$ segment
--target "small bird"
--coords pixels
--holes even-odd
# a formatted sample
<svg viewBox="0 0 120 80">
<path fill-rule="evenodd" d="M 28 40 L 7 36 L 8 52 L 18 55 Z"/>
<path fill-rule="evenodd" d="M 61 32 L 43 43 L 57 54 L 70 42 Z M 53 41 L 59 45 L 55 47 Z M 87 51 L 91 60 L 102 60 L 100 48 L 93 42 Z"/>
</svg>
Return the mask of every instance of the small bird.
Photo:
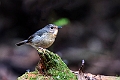
<svg viewBox="0 0 120 80">
<path fill-rule="evenodd" d="M 20 46 L 24 44 L 28 44 L 32 46 L 33 47 L 38 50 L 40 48 L 46 49 L 47 48 L 51 46 L 55 40 L 56 37 L 58 32 L 58 28 L 62 28 L 62 27 L 54 25 L 55 24 L 49 24 L 47 25 L 43 28 L 39 30 L 32 35 L 27 39 L 19 42 L 15 45 Z"/>
</svg>

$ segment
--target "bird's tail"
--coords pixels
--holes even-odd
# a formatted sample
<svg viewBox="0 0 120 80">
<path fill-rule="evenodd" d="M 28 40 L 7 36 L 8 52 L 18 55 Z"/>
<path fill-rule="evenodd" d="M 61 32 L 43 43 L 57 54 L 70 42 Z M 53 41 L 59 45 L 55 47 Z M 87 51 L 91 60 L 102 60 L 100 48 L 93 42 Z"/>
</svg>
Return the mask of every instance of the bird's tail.
<svg viewBox="0 0 120 80">
<path fill-rule="evenodd" d="M 21 41 L 15 44 L 18 46 L 20 46 L 28 42 L 28 40 L 23 40 L 25 41 Z"/>
</svg>

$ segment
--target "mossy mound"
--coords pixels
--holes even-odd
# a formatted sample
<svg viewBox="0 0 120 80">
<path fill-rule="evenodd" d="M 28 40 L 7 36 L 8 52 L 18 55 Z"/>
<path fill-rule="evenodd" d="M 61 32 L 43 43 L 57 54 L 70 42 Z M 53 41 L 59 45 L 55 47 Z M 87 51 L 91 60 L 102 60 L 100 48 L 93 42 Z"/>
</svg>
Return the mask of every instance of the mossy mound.
<svg viewBox="0 0 120 80">
<path fill-rule="evenodd" d="M 39 61 L 37 66 L 36 67 L 35 71 L 31 72 L 27 72 L 17 79 L 20 80 L 77 80 L 77 78 L 75 74 L 70 71 L 70 70 L 67 66 L 57 54 L 53 54 L 55 53 L 49 51 L 45 49 L 44 51 L 38 50 L 40 58 L 40 61 Z"/>
</svg>

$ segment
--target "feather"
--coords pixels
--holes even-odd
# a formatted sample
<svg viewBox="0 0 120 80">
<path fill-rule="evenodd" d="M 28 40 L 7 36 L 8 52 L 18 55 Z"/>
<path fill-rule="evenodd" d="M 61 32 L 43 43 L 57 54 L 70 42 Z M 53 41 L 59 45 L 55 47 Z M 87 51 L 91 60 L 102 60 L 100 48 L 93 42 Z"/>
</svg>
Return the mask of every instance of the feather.
<svg viewBox="0 0 120 80">
<path fill-rule="evenodd" d="M 28 42 L 28 40 L 23 40 L 25 41 L 21 41 L 15 44 L 18 46 L 20 46 Z"/>
</svg>

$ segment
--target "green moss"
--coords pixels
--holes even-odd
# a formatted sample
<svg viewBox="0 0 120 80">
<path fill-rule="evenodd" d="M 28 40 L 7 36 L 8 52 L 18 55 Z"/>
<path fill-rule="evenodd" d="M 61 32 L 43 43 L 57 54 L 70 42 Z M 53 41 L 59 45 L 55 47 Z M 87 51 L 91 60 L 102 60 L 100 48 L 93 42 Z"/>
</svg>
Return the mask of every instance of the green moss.
<svg viewBox="0 0 120 80">
<path fill-rule="evenodd" d="M 24 80 L 22 79 L 29 80 L 77 80 L 77 76 L 76 78 L 75 74 L 73 74 L 67 66 L 57 54 L 54 54 L 54 53 L 47 50 L 44 50 L 46 51 L 41 53 L 41 49 L 40 52 L 38 49 L 39 53 L 39 54 L 42 58 L 43 63 L 42 65 L 45 66 L 44 74 L 40 73 L 41 68 L 39 66 L 42 64 L 40 63 L 41 61 L 41 59 L 37 66 L 35 67 L 37 67 L 35 71 L 31 72 L 28 73 L 27 71 L 25 74 L 18 78 L 18 80 Z"/>
<path fill-rule="evenodd" d="M 47 55 L 46 53 L 45 55 L 49 56 L 50 60 L 48 63 L 45 63 L 49 66 L 47 66 L 49 69 L 47 71 L 48 74 L 52 74 L 54 79 L 55 80 L 76 80 L 76 76 L 71 72 L 67 66 L 61 59 L 58 55 L 51 52 L 47 50 L 47 53 L 46 51 Z M 49 55 L 49 53 L 50 53 L 50 54 Z M 50 65 L 51 65 L 51 66 L 50 67 Z"/>
</svg>

